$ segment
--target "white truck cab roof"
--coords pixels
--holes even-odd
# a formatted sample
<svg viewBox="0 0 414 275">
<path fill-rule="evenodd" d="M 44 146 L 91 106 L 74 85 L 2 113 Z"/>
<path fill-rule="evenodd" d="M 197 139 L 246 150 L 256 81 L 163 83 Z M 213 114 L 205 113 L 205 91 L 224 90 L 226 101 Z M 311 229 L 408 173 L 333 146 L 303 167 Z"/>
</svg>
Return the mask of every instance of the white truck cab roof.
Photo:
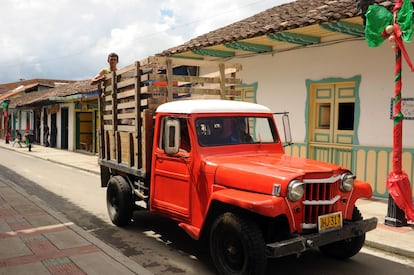
<svg viewBox="0 0 414 275">
<path fill-rule="evenodd" d="M 238 101 L 231 100 L 209 99 L 202 99 L 198 100 L 181 100 L 169 102 L 161 105 L 157 108 L 156 113 L 179 113 L 183 114 L 198 113 L 229 113 L 238 112 L 245 113 L 272 113 L 270 109 L 262 105 L 253 103 Z"/>
</svg>

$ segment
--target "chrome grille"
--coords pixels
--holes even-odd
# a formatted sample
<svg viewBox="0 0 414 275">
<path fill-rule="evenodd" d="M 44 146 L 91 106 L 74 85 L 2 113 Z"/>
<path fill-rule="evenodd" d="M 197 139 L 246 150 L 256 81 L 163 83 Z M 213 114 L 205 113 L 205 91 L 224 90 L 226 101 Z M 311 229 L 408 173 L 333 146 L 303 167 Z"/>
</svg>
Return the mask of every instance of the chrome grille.
<svg viewBox="0 0 414 275">
<path fill-rule="evenodd" d="M 329 213 L 335 212 L 335 203 L 339 198 L 337 193 L 339 189 L 339 179 L 335 179 L 334 182 L 331 177 L 330 180 L 324 181 L 323 179 L 318 182 L 314 180 L 305 181 L 305 192 L 303 204 L 304 210 L 303 222 L 302 227 L 305 229 L 309 229 L 316 228 L 318 216 Z"/>
</svg>

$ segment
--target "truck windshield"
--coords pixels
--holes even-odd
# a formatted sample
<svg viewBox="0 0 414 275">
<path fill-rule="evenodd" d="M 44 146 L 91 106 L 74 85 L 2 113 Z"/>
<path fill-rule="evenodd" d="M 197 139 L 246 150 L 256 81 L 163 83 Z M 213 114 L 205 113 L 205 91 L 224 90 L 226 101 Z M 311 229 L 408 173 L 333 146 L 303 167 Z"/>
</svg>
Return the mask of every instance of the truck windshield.
<svg viewBox="0 0 414 275">
<path fill-rule="evenodd" d="M 246 116 L 240 117 L 230 116 L 232 117 L 208 117 L 196 119 L 196 125 L 198 141 L 201 146 L 216 146 L 240 144 L 259 143 L 274 143 L 278 142 L 278 136 L 272 119 L 268 117 L 250 117 Z"/>
</svg>

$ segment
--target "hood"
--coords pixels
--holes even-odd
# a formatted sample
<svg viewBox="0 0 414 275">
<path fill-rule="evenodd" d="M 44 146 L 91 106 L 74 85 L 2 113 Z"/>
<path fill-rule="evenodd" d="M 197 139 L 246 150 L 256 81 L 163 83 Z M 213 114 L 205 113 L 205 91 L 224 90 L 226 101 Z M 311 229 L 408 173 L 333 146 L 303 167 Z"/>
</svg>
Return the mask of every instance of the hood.
<svg viewBox="0 0 414 275">
<path fill-rule="evenodd" d="M 224 186 L 241 190 L 246 190 L 266 194 L 271 194 L 275 183 L 281 184 L 282 188 L 282 195 L 285 194 L 286 187 L 289 182 L 296 178 L 303 178 L 306 174 L 306 178 L 312 177 L 324 178 L 339 174 L 342 167 L 336 165 L 308 159 L 288 156 L 281 154 L 252 154 L 248 155 L 232 155 L 212 156 L 208 158 L 208 164 L 216 167 L 215 178 L 215 183 Z"/>
</svg>

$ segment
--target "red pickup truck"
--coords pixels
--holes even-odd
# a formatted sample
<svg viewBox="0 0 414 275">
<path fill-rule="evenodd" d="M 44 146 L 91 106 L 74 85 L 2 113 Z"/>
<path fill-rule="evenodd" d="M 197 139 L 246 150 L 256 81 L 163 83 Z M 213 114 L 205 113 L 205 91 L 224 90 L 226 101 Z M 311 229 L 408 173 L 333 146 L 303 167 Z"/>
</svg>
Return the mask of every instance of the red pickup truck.
<svg viewBox="0 0 414 275">
<path fill-rule="evenodd" d="M 325 254 L 338 258 L 349 258 L 359 252 L 364 243 L 366 232 L 375 228 L 377 224 L 377 218 L 364 219 L 354 204 L 358 198 L 371 198 L 372 190 L 368 183 L 357 180 L 350 170 L 336 165 L 286 155 L 275 121 L 273 112 L 267 107 L 257 104 L 238 101 L 205 99 L 172 101 L 158 106 L 155 113 L 147 108 L 141 117 L 141 123 L 130 123 L 123 128 L 105 121 L 105 117 L 114 121 L 115 114 L 102 115 L 101 150 L 100 158 L 102 186 L 107 188 L 107 204 L 109 216 L 115 225 L 124 226 L 130 222 L 134 211 L 145 206 L 146 210 L 173 220 L 194 239 L 207 241 L 215 267 L 220 274 L 263 274 L 266 270 L 267 258 L 298 254 L 317 247 Z M 102 110 L 110 110 L 101 103 Z M 105 98 L 104 91 L 100 97 Z M 137 146 L 135 140 L 141 141 Z"/>
</svg>

